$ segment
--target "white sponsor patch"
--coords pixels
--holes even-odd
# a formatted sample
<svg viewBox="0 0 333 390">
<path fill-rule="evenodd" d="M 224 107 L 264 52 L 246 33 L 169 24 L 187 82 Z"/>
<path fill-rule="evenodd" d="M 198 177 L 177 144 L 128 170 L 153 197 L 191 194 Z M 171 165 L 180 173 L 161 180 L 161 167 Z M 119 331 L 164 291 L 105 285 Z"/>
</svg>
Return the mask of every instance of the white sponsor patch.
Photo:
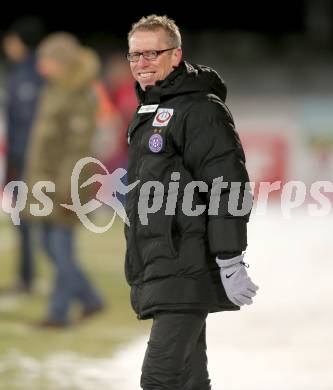
<svg viewBox="0 0 333 390">
<path fill-rule="evenodd" d="M 167 126 L 169 122 L 172 117 L 174 111 L 173 109 L 163 108 L 159 108 L 155 117 L 152 125 L 155 127 L 160 127 Z"/>
<path fill-rule="evenodd" d="M 148 113 L 155 112 L 158 107 L 158 104 L 154 104 L 156 105 L 145 105 L 141 106 L 139 110 L 138 111 L 139 114 L 144 113 Z"/>
</svg>

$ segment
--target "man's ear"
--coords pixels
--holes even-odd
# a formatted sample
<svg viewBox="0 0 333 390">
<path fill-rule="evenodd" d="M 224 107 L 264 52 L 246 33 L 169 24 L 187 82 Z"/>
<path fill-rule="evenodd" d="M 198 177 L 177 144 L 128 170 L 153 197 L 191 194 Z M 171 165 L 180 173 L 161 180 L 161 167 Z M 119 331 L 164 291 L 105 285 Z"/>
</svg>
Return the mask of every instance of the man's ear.
<svg viewBox="0 0 333 390">
<path fill-rule="evenodd" d="M 180 63 L 182 60 L 182 50 L 179 46 L 179 48 L 177 48 L 173 54 L 173 67 L 178 67 Z"/>
</svg>

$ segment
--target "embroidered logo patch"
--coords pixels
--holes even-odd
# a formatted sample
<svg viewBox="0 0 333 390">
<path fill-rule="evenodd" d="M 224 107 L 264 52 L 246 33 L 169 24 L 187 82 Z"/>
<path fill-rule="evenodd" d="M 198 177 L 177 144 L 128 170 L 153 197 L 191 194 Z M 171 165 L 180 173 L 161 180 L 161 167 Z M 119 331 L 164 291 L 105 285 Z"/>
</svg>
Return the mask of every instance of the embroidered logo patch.
<svg viewBox="0 0 333 390">
<path fill-rule="evenodd" d="M 152 125 L 155 127 L 160 127 L 167 126 L 169 122 L 172 117 L 174 109 L 162 108 L 160 108 L 160 110 L 159 108 L 155 117 Z"/>
<path fill-rule="evenodd" d="M 152 135 L 151 136 L 149 139 L 149 148 L 153 153 L 157 153 L 161 151 L 163 146 L 163 139 L 161 135 L 156 133 Z"/>
</svg>

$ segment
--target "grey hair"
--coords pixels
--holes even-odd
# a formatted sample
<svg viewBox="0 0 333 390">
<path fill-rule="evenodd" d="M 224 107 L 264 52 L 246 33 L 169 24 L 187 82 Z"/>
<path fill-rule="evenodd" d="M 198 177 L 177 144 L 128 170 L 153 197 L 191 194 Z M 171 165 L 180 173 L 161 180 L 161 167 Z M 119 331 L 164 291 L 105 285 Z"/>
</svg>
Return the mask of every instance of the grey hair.
<svg viewBox="0 0 333 390">
<path fill-rule="evenodd" d="M 174 20 L 169 18 L 165 14 L 164 16 L 160 16 L 153 14 L 146 17 L 142 17 L 139 21 L 133 24 L 129 33 L 128 34 L 128 42 L 133 34 L 137 31 L 154 31 L 162 29 L 166 32 L 168 39 L 168 44 L 176 48 L 181 47 L 181 35 L 179 29 Z"/>
</svg>

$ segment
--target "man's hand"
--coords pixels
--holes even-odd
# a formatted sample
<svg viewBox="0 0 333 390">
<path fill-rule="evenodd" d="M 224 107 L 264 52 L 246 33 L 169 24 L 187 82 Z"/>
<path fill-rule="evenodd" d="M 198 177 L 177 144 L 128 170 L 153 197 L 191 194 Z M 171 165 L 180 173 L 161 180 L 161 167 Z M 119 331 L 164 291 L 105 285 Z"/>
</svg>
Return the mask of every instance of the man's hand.
<svg viewBox="0 0 333 390">
<path fill-rule="evenodd" d="M 217 258 L 216 261 L 220 267 L 220 272 L 222 283 L 225 289 L 227 295 L 230 301 L 239 306 L 246 304 L 252 304 L 252 299 L 256 294 L 259 287 L 254 284 L 248 275 L 243 260 L 244 255 L 243 254 L 236 257 L 229 259 L 224 260 Z"/>
</svg>

